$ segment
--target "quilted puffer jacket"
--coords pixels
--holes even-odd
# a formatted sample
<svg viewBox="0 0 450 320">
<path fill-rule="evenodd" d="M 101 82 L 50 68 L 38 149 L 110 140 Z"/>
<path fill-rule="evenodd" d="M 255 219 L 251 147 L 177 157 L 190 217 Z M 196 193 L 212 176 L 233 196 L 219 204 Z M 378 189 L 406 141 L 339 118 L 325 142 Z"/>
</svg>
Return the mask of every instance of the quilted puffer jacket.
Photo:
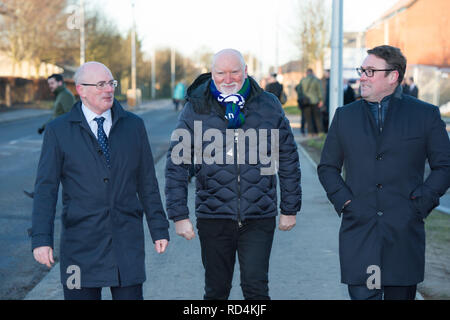
<svg viewBox="0 0 450 320">
<path fill-rule="evenodd" d="M 209 89 L 212 74 L 208 73 L 198 77 L 187 90 L 187 102 L 178 118 L 177 129 L 172 136 L 170 147 L 167 155 L 165 192 L 168 217 L 175 222 L 189 217 L 187 202 L 187 188 L 190 163 L 194 163 L 196 180 L 196 214 L 198 218 L 223 218 L 243 221 L 247 219 L 272 217 L 277 215 L 277 174 L 280 182 L 281 200 L 280 208 L 283 215 L 295 215 L 301 207 L 300 167 L 296 144 L 289 124 L 279 101 L 272 93 L 264 92 L 250 76 L 251 88 L 250 95 L 241 111 L 245 116 L 245 122 L 241 128 L 245 133 L 253 131 L 258 138 L 258 153 L 263 145 L 262 153 L 275 160 L 272 151 L 272 135 L 276 137 L 275 129 L 279 133 L 279 169 L 272 174 L 261 174 L 263 168 L 267 168 L 274 165 L 261 160 L 259 152 L 256 161 L 249 158 L 249 153 L 255 154 L 254 143 L 250 143 L 250 133 L 246 137 L 233 134 L 239 131 L 227 128 L 228 122 L 225 118 L 225 110 L 212 96 Z M 218 141 L 204 133 L 213 128 L 216 134 L 221 133 L 223 144 L 221 150 L 215 149 L 211 153 L 211 145 L 217 146 Z M 174 160 L 172 152 L 187 159 L 183 162 Z M 224 160 L 211 162 L 211 157 L 222 155 Z M 237 158 L 241 154 L 245 143 L 245 160 Z M 189 137 L 180 138 L 180 132 L 189 133 Z M 262 128 L 267 134 L 267 139 L 260 135 Z M 180 151 L 180 143 L 187 148 Z M 229 135 L 233 138 L 227 140 L 227 130 Z M 204 154 L 210 154 L 209 158 Z"/>
</svg>

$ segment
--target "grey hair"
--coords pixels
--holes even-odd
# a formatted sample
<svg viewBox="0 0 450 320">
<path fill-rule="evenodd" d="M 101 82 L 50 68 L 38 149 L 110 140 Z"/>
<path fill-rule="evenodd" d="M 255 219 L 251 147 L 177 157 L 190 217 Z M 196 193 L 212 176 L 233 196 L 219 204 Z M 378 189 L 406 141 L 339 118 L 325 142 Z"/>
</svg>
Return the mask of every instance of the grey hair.
<svg viewBox="0 0 450 320">
<path fill-rule="evenodd" d="M 224 54 L 232 54 L 236 56 L 240 61 L 242 67 L 242 71 L 246 70 L 245 69 L 246 64 L 243 55 L 238 50 L 232 49 L 223 49 L 215 54 L 212 58 L 211 66 L 211 70 L 213 70 L 214 67 L 217 59 L 220 56 Z"/>
<path fill-rule="evenodd" d="M 108 67 L 101 63 L 96 61 L 91 61 L 85 63 L 78 68 L 75 73 L 74 76 L 75 85 L 81 84 L 79 83 L 82 82 L 83 76 L 84 76 L 86 67 L 92 65 L 98 65 L 104 67 L 112 76 L 112 74 Z"/>
</svg>

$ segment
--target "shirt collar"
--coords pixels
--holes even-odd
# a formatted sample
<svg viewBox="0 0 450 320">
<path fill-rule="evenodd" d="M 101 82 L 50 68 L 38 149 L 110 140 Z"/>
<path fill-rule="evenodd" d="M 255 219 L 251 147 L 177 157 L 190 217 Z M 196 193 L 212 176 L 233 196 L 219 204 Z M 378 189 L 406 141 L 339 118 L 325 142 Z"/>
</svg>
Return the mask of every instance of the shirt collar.
<svg viewBox="0 0 450 320">
<path fill-rule="evenodd" d="M 84 103 L 83 102 L 81 107 L 87 122 L 89 123 L 95 119 L 95 118 L 104 117 L 106 122 L 112 122 L 111 111 L 111 109 L 109 109 L 102 114 L 100 115 L 97 114 L 84 105 Z"/>
<path fill-rule="evenodd" d="M 380 104 L 384 106 L 389 104 L 391 98 L 393 97 L 399 99 L 403 98 L 402 97 L 403 89 L 401 85 L 398 85 L 392 94 L 389 95 L 385 97 L 380 101 Z M 369 106 L 378 105 L 379 103 L 377 102 L 370 102 L 366 100 L 364 100 Z"/>
</svg>

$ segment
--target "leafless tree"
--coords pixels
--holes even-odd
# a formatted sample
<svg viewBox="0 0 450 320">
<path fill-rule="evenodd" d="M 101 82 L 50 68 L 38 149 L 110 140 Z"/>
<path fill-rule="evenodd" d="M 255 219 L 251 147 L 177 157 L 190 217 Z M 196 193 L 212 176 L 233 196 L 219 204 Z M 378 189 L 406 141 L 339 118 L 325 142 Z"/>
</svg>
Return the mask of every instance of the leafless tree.
<svg viewBox="0 0 450 320">
<path fill-rule="evenodd" d="M 10 56 L 15 64 L 25 60 L 31 62 L 37 71 L 43 62 L 55 62 L 59 45 L 62 40 L 62 33 L 64 29 L 67 14 L 64 11 L 67 5 L 66 0 L 25 0 L 21 1 L 7 0 L 3 0 L 1 8 L 0 29 L 0 48 Z"/>
<path fill-rule="evenodd" d="M 330 44 L 330 14 L 328 9 L 326 8 L 324 0 L 302 0 L 297 8 L 298 12 L 298 22 L 295 28 L 295 41 L 299 49 L 302 62 L 302 69 L 305 70 L 317 62 L 321 62 L 323 65 L 325 50 Z"/>
</svg>

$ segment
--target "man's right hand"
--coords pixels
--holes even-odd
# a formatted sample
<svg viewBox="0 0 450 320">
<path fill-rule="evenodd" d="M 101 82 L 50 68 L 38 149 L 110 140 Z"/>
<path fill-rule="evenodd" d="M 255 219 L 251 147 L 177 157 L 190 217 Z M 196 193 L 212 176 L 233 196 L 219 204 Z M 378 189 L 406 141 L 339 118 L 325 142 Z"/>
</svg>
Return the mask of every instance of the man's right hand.
<svg viewBox="0 0 450 320">
<path fill-rule="evenodd" d="M 38 247 L 33 250 L 33 254 L 36 261 L 47 266 L 47 267 L 51 268 L 53 263 L 54 263 L 53 254 L 53 250 L 51 247 L 47 246 L 41 246 L 43 247 Z"/>
<path fill-rule="evenodd" d="M 188 240 L 192 240 L 195 236 L 194 229 L 193 231 L 193 226 L 189 219 L 185 219 L 175 222 L 175 224 L 176 234 L 183 237 Z"/>
</svg>

